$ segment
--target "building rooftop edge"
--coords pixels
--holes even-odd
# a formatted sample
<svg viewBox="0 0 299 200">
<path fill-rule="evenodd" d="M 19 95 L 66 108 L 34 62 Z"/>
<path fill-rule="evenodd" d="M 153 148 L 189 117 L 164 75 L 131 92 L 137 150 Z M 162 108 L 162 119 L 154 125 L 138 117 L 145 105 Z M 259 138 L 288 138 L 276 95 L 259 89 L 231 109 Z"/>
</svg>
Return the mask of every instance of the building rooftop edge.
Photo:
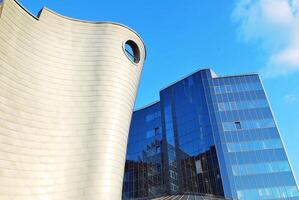
<svg viewBox="0 0 299 200">
<path fill-rule="evenodd" d="M 142 110 L 148 108 L 157 104 L 160 103 L 160 100 L 155 100 L 157 101 L 152 102 L 141 107 L 133 110 L 133 112 L 141 111 Z"/>
<path fill-rule="evenodd" d="M 168 88 L 185 79 L 201 71 L 208 70 L 212 73 L 216 73 L 209 67 L 204 67 L 199 69 L 198 69 L 190 73 L 175 81 L 169 84 L 161 89 L 160 88 L 160 92 Z M 254 72 L 250 72 L 250 73 L 239 74 L 233 75 L 225 75 L 221 76 L 217 75 L 217 77 L 213 77 L 212 75 L 212 79 L 226 78 L 242 76 L 259 75 L 259 74 Z"/>
<path fill-rule="evenodd" d="M 78 19 L 62 15 L 44 6 L 39 12 L 37 16 L 36 16 L 33 14 L 18 1 L 20 0 L 13 0 L 14 2 L 28 14 L 35 19 L 38 20 L 40 19 L 40 16 L 42 12 L 46 11 L 50 12 L 55 15 L 68 20 L 76 22 L 79 22 L 93 24 L 110 24 L 123 27 L 134 33 L 141 41 L 143 44 L 145 52 L 145 60 L 147 54 L 146 47 L 144 42 L 140 35 L 134 30 L 131 28 L 123 24 L 117 22 L 105 21 L 91 21 Z M 6 0 L 3 0 L 3 2 L 4 4 Z"/>
<path fill-rule="evenodd" d="M 203 67 L 205 68 L 200 68 L 190 73 L 189 73 L 186 75 L 171 83 L 166 86 L 161 88 L 160 91 L 160 92 L 170 87 L 183 80 L 201 71 L 207 70 L 211 70 L 211 68 L 207 67 Z"/>
<path fill-rule="evenodd" d="M 233 75 L 225 75 L 212 78 L 214 79 L 225 78 L 236 77 L 241 76 L 245 76 L 258 75 L 259 77 L 259 74 L 255 72 L 248 72 L 250 73 L 245 73 Z"/>
<path fill-rule="evenodd" d="M 161 89 L 160 88 L 160 92 L 168 88 L 185 79 L 201 71 L 208 70 L 212 73 L 213 72 L 214 72 L 211 68 L 207 67 L 205 68 L 201 68 L 194 71 L 173 82 L 166 86 Z M 226 78 L 242 76 L 259 75 L 259 74 L 255 72 L 252 72 L 248 73 L 232 75 L 228 75 L 218 76 L 217 74 L 217 77 L 212 77 L 213 79 Z M 133 112 L 136 112 L 150 107 L 161 101 L 159 100 L 157 100 L 153 102 L 139 108 L 133 110 Z"/>
</svg>

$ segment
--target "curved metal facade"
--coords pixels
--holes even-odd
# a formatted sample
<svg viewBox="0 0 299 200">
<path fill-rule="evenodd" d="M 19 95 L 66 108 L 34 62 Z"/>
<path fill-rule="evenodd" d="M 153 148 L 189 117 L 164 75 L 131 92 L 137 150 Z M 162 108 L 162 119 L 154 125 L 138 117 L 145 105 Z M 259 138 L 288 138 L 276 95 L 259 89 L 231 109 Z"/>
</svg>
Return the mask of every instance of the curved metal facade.
<svg viewBox="0 0 299 200">
<path fill-rule="evenodd" d="M 121 199 L 122 184 L 128 133 L 134 102 L 145 55 L 145 51 L 143 43 L 137 34 L 125 26 L 113 23 L 89 22 L 71 19 L 59 15 L 45 8 L 37 18 L 31 15 L 14 0 L 4 0 L 0 21 L 0 200 L 92 200 Z M 123 49 L 124 43 L 129 40 L 135 42 L 139 48 L 140 56 L 140 61 L 137 65 L 128 59 Z"/>
</svg>

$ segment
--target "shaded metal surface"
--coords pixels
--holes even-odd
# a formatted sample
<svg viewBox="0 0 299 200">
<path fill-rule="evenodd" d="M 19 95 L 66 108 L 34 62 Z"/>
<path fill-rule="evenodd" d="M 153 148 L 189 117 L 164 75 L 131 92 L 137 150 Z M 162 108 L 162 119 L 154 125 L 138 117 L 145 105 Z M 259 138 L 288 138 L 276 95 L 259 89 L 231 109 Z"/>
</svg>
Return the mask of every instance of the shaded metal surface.
<svg viewBox="0 0 299 200">
<path fill-rule="evenodd" d="M 128 133 L 132 113 L 140 76 L 145 56 L 145 48 L 142 41 L 138 35 L 130 29 L 122 25 L 108 22 L 88 22 L 64 17 L 47 9 L 43 9 L 38 17 L 34 17 L 14 0 L 5 0 L 0 6 L 0 135 L 0 200 L 100 200 L 108 199 L 117 200 L 121 199 L 121 193 Z M 140 54 L 140 63 L 133 63 L 128 59 L 123 50 L 123 43 L 129 40 L 134 41 L 138 46 Z"/>
</svg>

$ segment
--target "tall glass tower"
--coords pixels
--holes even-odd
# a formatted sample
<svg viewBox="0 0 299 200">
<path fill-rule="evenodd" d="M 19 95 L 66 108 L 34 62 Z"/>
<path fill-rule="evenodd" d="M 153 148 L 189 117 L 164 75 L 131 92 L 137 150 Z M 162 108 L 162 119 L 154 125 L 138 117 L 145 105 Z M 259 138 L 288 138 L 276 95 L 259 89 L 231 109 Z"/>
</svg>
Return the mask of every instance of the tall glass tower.
<svg viewBox="0 0 299 200">
<path fill-rule="evenodd" d="M 242 200 L 291 199 L 299 199 L 298 187 L 291 168 L 270 106 L 259 75 L 253 74 L 218 77 L 211 69 L 203 69 L 165 88 L 160 91 L 160 101 L 134 112 L 130 130 L 124 181 L 123 195 L 124 199 L 146 197 L 154 197 L 164 195 L 186 193 L 202 193 Z"/>
</svg>

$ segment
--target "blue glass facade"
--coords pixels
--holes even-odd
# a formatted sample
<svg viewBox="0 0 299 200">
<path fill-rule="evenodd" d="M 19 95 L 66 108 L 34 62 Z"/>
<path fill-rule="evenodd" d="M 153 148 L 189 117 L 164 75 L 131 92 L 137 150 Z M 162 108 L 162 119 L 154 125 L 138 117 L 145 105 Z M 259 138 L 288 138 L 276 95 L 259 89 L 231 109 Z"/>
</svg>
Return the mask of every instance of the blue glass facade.
<svg viewBox="0 0 299 200">
<path fill-rule="evenodd" d="M 152 197 L 164 194 L 187 193 L 207 193 L 240 200 L 271 199 L 299 199 L 299 192 L 275 121 L 260 79 L 257 74 L 219 77 L 209 69 L 203 69 L 179 81 L 160 91 L 160 101 L 152 105 L 134 112 L 130 131 L 124 182 L 124 198 Z"/>
<path fill-rule="evenodd" d="M 158 102 L 144 109 L 134 112 L 132 119 L 129 136 L 125 169 L 124 180 L 123 195 L 125 199 L 157 196 L 161 194 L 166 194 L 165 185 L 165 181 L 163 176 L 162 144 L 162 130 L 160 106 Z"/>
</svg>

